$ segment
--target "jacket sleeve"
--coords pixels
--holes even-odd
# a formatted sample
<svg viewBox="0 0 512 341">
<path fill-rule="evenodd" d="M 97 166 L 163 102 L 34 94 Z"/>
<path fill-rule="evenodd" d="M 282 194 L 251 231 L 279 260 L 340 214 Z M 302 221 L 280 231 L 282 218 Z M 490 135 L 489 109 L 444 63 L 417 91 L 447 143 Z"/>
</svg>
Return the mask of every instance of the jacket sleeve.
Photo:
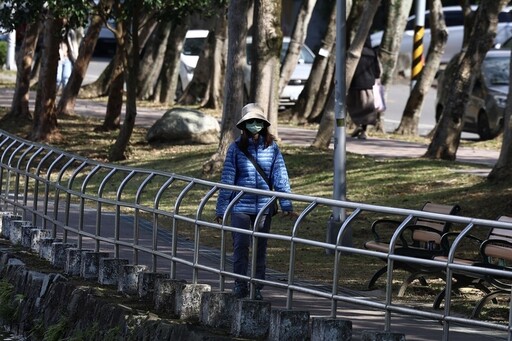
<svg viewBox="0 0 512 341">
<path fill-rule="evenodd" d="M 272 183 L 275 191 L 289 193 L 291 193 L 291 190 L 289 178 L 287 170 L 283 156 L 276 144 L 275 146 L 276 155 L 273 168 L 272 179 Z M 279 199 L 280 205 L 282 210 L 288 212 L 293 210 L 293 206 L 291 200 L 285 199 Z"/>
<path fill-rule="evenodd" d="M 230 185 L 234 185 L 236 180 L 236 152 L 234 143 L 232 143 L 228 149 L 225 160 L 222 172 L 221 179 L 221 183 Z M 217 201 L 216 210 L 216 216 L 223 216 L 230 201 L 232 195 L 232 191 L 224 189 L 220 189 Z"/>
</svg>

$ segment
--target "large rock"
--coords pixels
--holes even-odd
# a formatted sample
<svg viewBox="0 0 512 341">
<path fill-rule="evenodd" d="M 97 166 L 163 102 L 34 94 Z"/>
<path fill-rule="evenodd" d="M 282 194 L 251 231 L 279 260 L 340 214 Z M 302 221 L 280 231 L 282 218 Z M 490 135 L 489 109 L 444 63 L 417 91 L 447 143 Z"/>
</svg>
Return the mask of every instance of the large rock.
<svg viewBox="0 0 512 341">
<path fill-rule="evenodd" d="M 219 142 L 219 137 L 220 127 L 218 121 L 213 117 L 205 114 L 196 110 L 180 108 L 174 108 L 166 112 L 158 121 L 157 120 L 148 131 L 146 138 L 148 142 L 172 142 L 188 144 L 213 144 Z"/>
</svg>

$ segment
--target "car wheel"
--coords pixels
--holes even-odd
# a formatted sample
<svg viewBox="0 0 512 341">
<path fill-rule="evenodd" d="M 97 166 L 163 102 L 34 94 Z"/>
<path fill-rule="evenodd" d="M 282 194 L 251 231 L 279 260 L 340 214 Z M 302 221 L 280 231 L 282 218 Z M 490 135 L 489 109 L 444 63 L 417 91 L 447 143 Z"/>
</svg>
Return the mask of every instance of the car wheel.
<svg viewBox="0 0 512 341">
<path fill-rule="evenodd" d="M 481 111 L 479 114 L 478 119 L 478 136 L 479 134 L 481 140 L 488 140 L 493 138 L 493 136 L 490 127 L 488 117 L 485 111 Z"/>
</svg>

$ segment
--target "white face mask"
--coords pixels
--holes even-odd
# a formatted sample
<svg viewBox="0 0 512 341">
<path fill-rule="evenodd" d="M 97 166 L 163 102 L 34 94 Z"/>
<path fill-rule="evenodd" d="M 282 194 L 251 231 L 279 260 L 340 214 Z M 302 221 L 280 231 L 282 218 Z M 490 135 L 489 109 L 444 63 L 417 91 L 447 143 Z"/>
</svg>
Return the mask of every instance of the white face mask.
<svg viewBox="0 0 512 341">
<path fill-rule="evenodd" d="M 245 125 L 246 129 L 252 134 L 254 135 L 260 132 L 264 127 L 264 123 L 263 121 L 252 119 L 254 120 L 247 121 Z"/>
</svg>

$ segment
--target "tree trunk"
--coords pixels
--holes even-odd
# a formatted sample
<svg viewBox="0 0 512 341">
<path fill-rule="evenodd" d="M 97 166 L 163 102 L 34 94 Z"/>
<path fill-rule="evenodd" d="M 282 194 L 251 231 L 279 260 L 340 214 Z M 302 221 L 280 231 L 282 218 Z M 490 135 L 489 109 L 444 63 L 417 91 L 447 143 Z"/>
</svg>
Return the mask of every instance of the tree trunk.
<svg viewBox="0 0 512 341">
<path fill-rule="evenodd" d="M 127 82 L 127 95 L 125 119 L 115 143 L 112 148 L 109 154 L 109 161 L 113 162 L 123 160 L 127 158 L 126 154 L 126 150 L 135 125 L 135 121 L 137 113 L 137 102 L 136 98 L 137 92 L 137 76 L 139 72 L 139 37 L 138 33 L 139 23 L 139 7 L 133 6 L 129 31 L 131 38 L 131 45 L 124 34 L 125 40 L 123 44 L 123 51 L 127 51 L 122 55 L 127 55 L 128 62 L 128 66 L 125 70 Z"/>
<path fill-rule="evenodd" d="M 223 91 L 224 77 L 222 76 L 226 73 L 227 30 L 227 21 L 224 14 L 226 9 L 222 7 L 216 21 L 214 30 L 215 34 L 215 40 L 213 45 L 211 61 L 212 65 L 211 74 L 209 84 L 209 90 L 200 105 L 202 107 L 213 109 L 218 109 L 222 108 Z"/>
<path fill-rule="evenodd" d="M 50 141 L 60 137 L 57 126 L 57 119 L 54 108 L 56 97 L 56 83 L 57 67 L 59 56 L 59 50 L 60 36 L 55 34 L 55 32 L 60 32 L 62 27 L 62 20 L 54 17 L 50 12 L 49 17 L 45 20 L 44 39 L 44 48 L 42 56 L 42 62 L 36 97 L 36 101 L 34 114 L 33 127 L 30 139 L 36 141 Z"/>
<path fill-rule="evenodd" d="M 115 63 L 115 55 L 100 75 L 95 81 L 82 87 L 80 91 L 81 98 L 89 99 L 92 98 L 96 98 L 108 95 L 110 86 L 112 79 L 112 75 L 115 68 L 114 61 Z M 118 53 L 116 48 L 116 54 Z"/>
<path fill-rule="evenodd" d="M 91 22 L 84 37 L 79 49 L 78 56 L 75 61 L 73 67 L 68 83 L 64 88 L 57 107 L 56 115 L 60 117 L 64 115 L 73 115 L 77 97 L 84 79 L 95 48 L 98 37 L 103 24 L 103 19 L 98 15 L 96 15 L 91 18 Z"/>
<path fill-rule="evenodd" d="M 390 84 L 393 80 L 403 36 L 413 1 L 411 0 L 390 0 L 388 14 L 386 20 L 386 24 L 379 49 L 378 54 L 382 69 L 381 70 L 381 84 L 386 85 Z"/>
<path fill-rule="evenodd" d="M 39 36 L 41 29 L 40 21 L 37 21 L 32 24 L 28 25 L 25 31 L 25 35 L 23 41 L 19 54 L 17 62 L 16 86 L 12 101 L 11 108 L 9 112 L 5 118 L 6 120 L 13 119 L 17 120 L 20 124 L 25 121 L 31 121 L 32 117 L 30 113 L 29 106 L 30 74 L 32 65 Z"/>
<path fill-rule="evenodd" d="M 439 122 L 436 126 L 431 143 L 428 147 L 425 157 L 434 159 L 455 160 L 458 147 L 463 126 L 463 114 L 465 111 L 471 89 L 475 69 L 479 68 L 488 50 L 492 47 L 496 31 L 498 19 L 498 15 L 501 10 L 508 2 L 504 0 L 492 1 L 482 2 L 477 11 L 475 23 L 471 31 L 472 34 L 466 49 L 461 52 L 454 70 L 455 74 L 452 76 L 444 77 L 445 82 L 449 82 L 449 86 L 450 92 L 447 96 L 445 105 Z"/>
<path fill-rule="evenodd" d="M 512 109 L 512 92 L 509 91 L 507 98 L 507 102 L 505 110 L 504 125 L 504 131 L 500 154 L 496 163 L 488 176 L 488 180 L 493 183 L 504 182 L 509 182 L 512 177 L 512 123 L 511 119 Z M 509 72 L 509 84 L 512 84 L 512 72 Z M 511 57 L 511 61 L 510 70 L 512 70 L 512 54 Z"/>
<path fill-rule="evenodd" d="M 334 104 L 334 91 L 332 91 L 328 101 L 326 105 L 326 109 L 323 115 L 316 135 L 311 147 L 319 149 L 328 149 L 331 141 L 335 121 Z"/>
<path fill-rule="evenodd" d="M 219 146 L 216 152 L 203 166 L 203 173 L 205 176 L 217 173 L 221 170 L 228 147 L 239 133 L 235 125 L 240 117 L 241 109 L 243 107 L 244 87 L 243 67 L 246 62 L 246 46 L 248 2 L 244 0 L 233 0 L 229 2 L 228 11 L 228 48 L 227 63 L 230 67 L 227 68 L 226 73 L 223 110 L 221 124 L 221 133 Z"/>
<path fill-rule="evenodd" d="M 155 29 L 151 35 L 146 45 L 140 68 L 140 72 L 138 76 L 138 100 L 148 100 L 154 98 L 155 94 L 155 89 L 162 67 L 167 46 L 167 42 L 170 34 L 172 25 L 170 21 L 165 22 L 163 21 L 158 23 Z"/>
<path fill-rule="evenodd" d="M 111 83 L 109 87 L 109 94 L 107 104 L 105 119 L 102 125 L 98 130 L 103 131 L 109 131 L 118 129 L 120 126 L 120 118 L 122 110 L 124 89 L 125 73 L 125 43 L 123 38 L 123 42 L 118 42 L 114 59 L 114 67 L 111 76 Z M 119 21 L 116 27 L 118 30 L 122 30 L 124 25 Z"/>
<path fill-rule="evenodd" d="M 268 131 L 278 139 L 277 124 L 277 115 L 279 103 L 278 87 L 279 83 L 280 53 L 283 39 L 279 19 L 281 16 L 281 6 L 280 2 L 269 0 L 256 0 L 254 3 L 254 20 L 251 55 L 253 56 L 251 70 L 251 99 L 262 107 L 266 109 L 267 118 L 271 124 Z"/>
<path fill-rule="evenodd" d="M 425 96 L 431 86 L 440 65 L 441 57 L 443 55 L 448 35 L 444 21 L 442 5 L 440 0 L 429 0 L 429 7 L 431 8 L 430 17 L 431 41 L 425 66 L 407 101 L 401 121 L 395 132 L 396 134 L 409 135 L 418 135 L 418 126 Z"/>
<path fill-rule="evenodd" d="M 310 117 L 315 107 L 320 106 L 320 114 L 325 106 L 325 102 L 328 94 L 324 93 L 325 87 L 330 90 L 330 83 L 332 80 L 332 71 L 326 71 L 328 67 L 329 58 L 333 55 L 336 37 L 336 1 L 331 1 L 331 10 L 329 18 L 329 23 L 321 45 L 313 63 L 310 75 L 296 103 L 289 111 L 293 121 L 300 124 L 307 122 L 311 122 Z M 329 72 L 331 72 L 327 80 L 326 77 Z"/>
<path fill-rule="evenodd" d="M 301 6 L 295 24 L 292 34 L 290 38 L 290 43 L 281 67 L 279 82 L 279 88 L 278 92 L 280 95 L 288 83 L 298 62 L 301 49 L 306 38 L 308 25 L 317 0 L 302 0 Z"/>
<path fill-rule="evenodd" d="M 336 61 L 335 54 L 330 54 L 329 58 L 328 58 L 324 73 L 323 78 L 318 89 L 318 92 L 315 97 L 311 107 L 309 116 L 306 122 L 310 123 L 320 122 L 323 115 L 324 109 L 327 105 L 331 92 L 334 88 L 334 81 L 333 83 L 335 68 L 335 63 Z M 334 45 L 331 47 L 334 49 Z"/>
<path fill-rule="evenodd" d="M 346 70 L 345 89 L 348 89 L 349 85 L 351 82 L 363 48 L 363 46 L 369 31 L 379 4 L 380 0 L 370 0 L 365 3 L 363 12 L 361 16 L 361 25 L 359 25 L 352 42 L 347 52 L 346 64 L 345 66 Z M 331 116 L 335 117 L 334 108 L 335 110 L 335 104 L 334 91 L 331 91 L 323 113 L 319 128 L 314 142 L 312 146 L 317 147 L 326 141 L 330 142 L 333 132 L 334 126 L 331 121 Z M 321 122 L 325 120 L 328 122 Z"/>
<path fill-rule="evenodd" d="M 158 84 L 159 90 L 159 97 L 154 100 L 156 100 L 163 104 L 167 104 L 170 106 L 174 105 L 177 88 L 177 84 L 179 76 L 180 52 L 182 50 L 184 38 L 187 30 L 187 26 L 183 24 L 179 24 L 172 30 L 167 42 L 167 47 L 165 52 L 164 59 Z"/>
</svg>

